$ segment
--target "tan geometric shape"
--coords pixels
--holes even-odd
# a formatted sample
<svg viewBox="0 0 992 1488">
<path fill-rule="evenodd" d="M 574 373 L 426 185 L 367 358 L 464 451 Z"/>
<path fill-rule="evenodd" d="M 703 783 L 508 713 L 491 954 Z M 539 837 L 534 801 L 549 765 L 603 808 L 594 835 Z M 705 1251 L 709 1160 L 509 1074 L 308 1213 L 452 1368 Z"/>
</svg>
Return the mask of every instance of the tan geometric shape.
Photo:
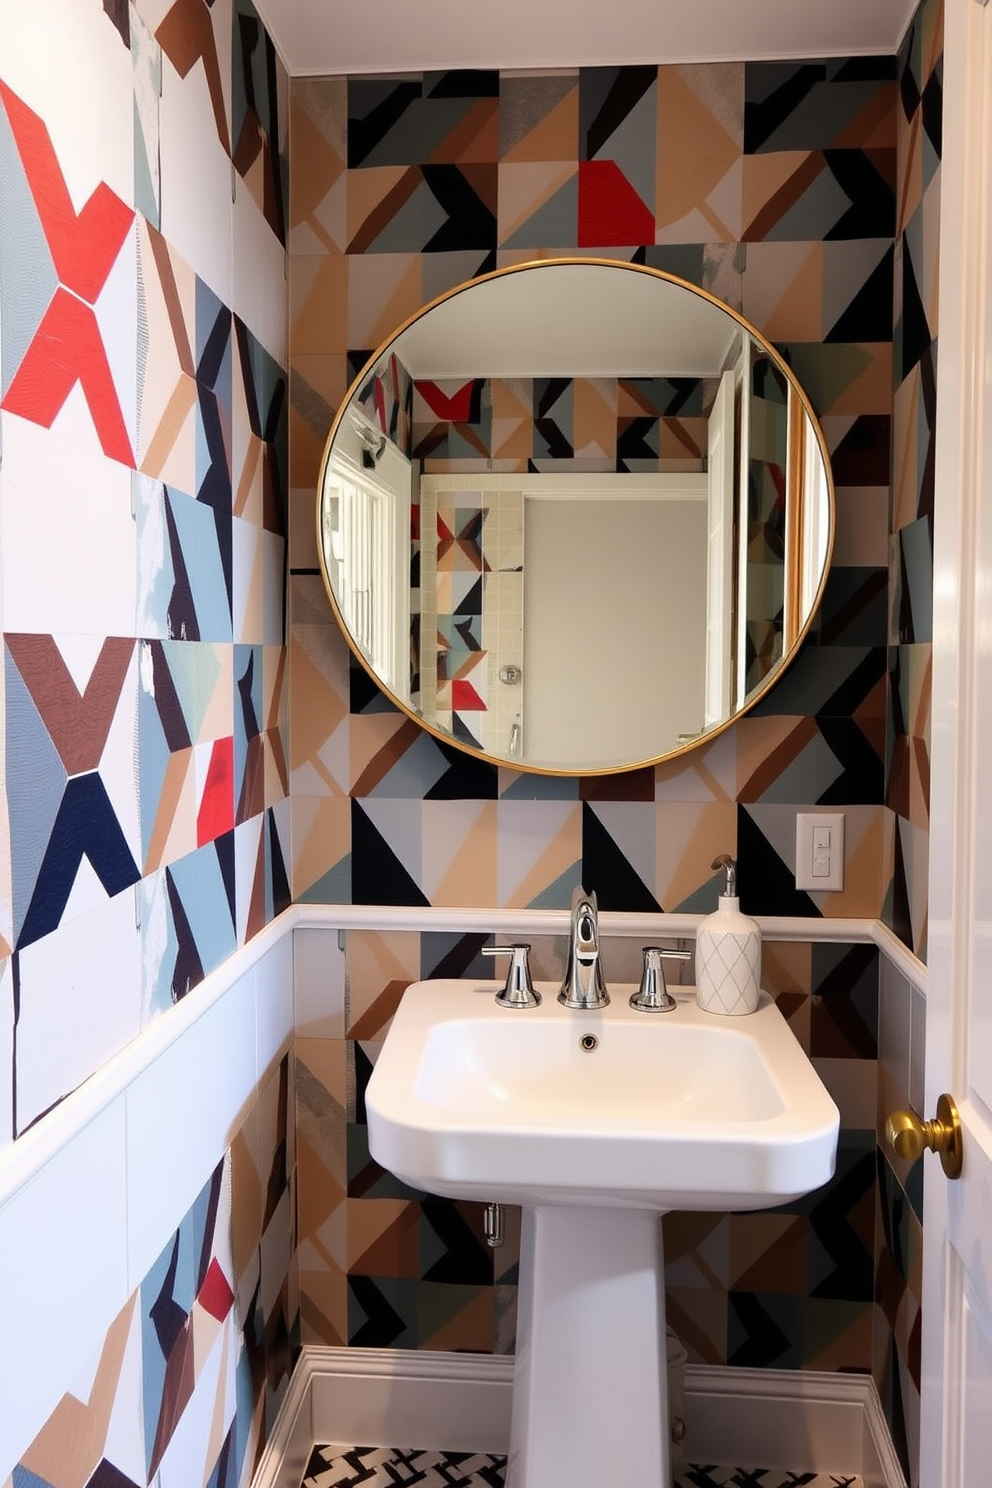
<svg viewBox="0 0 992 1488">
<path fill-rule="evenodd" d="M 738 728 L 726 731 L 711 742 L 697 747 L 688 755 L 654 767 L 654 794 L 656 802 L 676 800 L 703 801 L 736 801 L 738 771 L 736 749 L 736 736 Z"/>
<path fill-rule="evenodd" d="M 322 790 L 334 795 L 347 795 L 349 766 L 348 749 L 347 653 L 339 633 L 331 626 L 305 625 L 295 627 L 291 636 L 289 652 L 290 686 L 290 770 L 295 773 L 306 768 L 312 792 L 318 781 Z M 340 728 L 344 752 L 335 774 L 329 767 L 327 746 Z M 301 789 L 301 782 L 294 781 L 294 790 Z"/>
<path fill-rule="evenodd" d="M 180 76 L 184 79 L 198 62 L 202 64 L 219 140 L 226 153 L 231 155 L 231 144 L 227 121 L 228 105 L 226 101 L 217 40 L 214 30 L 214 12 L 203 5 L 200 0 L 175 0 L 170 9 L 155 31 L 155 37 Z"/>
<path fill-rule="evenodd" d="M 367 252 L 375 240 L 413 198 L 422 185 L 423 178 L 419 169 L 403 166 L 378 166 L 350 172 L 348 177 L 347 218 L 348 253 L 354 255 Z"/>
<path fill-rule="evenodd" d="M 502 155 L 502 164 L 516 164 L 545 161 L 575 162 L 578 156 L 579 109 L 578 78 L 555 106 Z"/>
<path fill-rule="evenodd" d="M 262 1182 L 259 1169 L 259 1154 L 257 1150 L 257 1113 L 253 1110 L 242 1124 L 231 1145 L 231 1184 L 233 1197 L 232 1210 L 231 1238 L 235 1275 L 239 1282 L 250 1265 L 260 1240 L 262 1211 Z"/>
<path fill-rule="evenodd" d="M 290 322 L 294 366 L 300 356 L 325 354 L 347 349 L 346 322 L 349 277 L 347 259 L 337 255 L 294 256 L 290 290 Z"/>
<path fill-rule="evenodd" d="M 532 419 L 528 417 L 518 419 L 498 419 L 494 417 L 491 424 L 491 443 L 494 460 L 509 460 L 521 462 L 520 469 L 526 469 L 525 463 L 533 453 L 533 440 L 534 432 Z"/>
<path fill-rule="evenodd" d="M 750 242 L 763 240 L 782 218 L 816 182 L 822 173 L 824 162 L 820 151 L 780 151 L 744 156 L 743 187 L 743 239 Z"/>
<path fill-rule="evenodd" d="M 314 541 L 314 494 L 324 450 L 337 407 L 343 402 L 350 380 L 347 359 L 343 346 L 331 352 L 303 355 L 296 350 L 295 337 L 291 360 L 289 426 L 290 482 L 293 491 L 306 491 L 305 516 L 308 544 L 312 550 Z M 343 334 L 343 327 L 324 329 L 323 336 L 330 341 Z M 295 542 L 294 523 L 296 514 L 291 498 L 290 519 L 291 544 Z M 301 565 L 294 559 L 294 567 Z M 313 559 L 306 566 L 313 566 Z"/>
<path fill-rule="evenodd" d="M 532 802 L 500 800 L 497 804 L 497 905 L 501 907 L 524 908 L 533 902 L 575 865 L 581 861 L 581 809 L 578 803 Z"/>
<path fill-rule="evenodd" d="M 189 747 L 172 752 L 167 760 L 143 870 L 145 874 L 156 871 L 192 851 L 196 844 L 197 791 L 194 748 Z"/>
<path fill-rule="evenodd" d="M 329 1274 L 300 1270 L 300 1322 L 302 1343 L 333 1347 L 343 1347 L 348 1345 L 348 1300 L 349 1292 L 346 1275 L 340 1274 Z"/>
<path fill-rule="evenodd" d="M 423 278 L 422 255 L 415 253 L 351 255 L 348 261 L 346 346 L 373 349 L 386 341 L 400 324 L 421 308 L 423 301 Z"/>
<path fill-rule="evenodd" d="M 575 378 L 573 386 L 573 447 L 577 456 L 592 456 L 600 454 L 615 459 L 617 426 L 617 380 L 613 378 Z"/>
<path fill-rule="evenodd" d="M 705 208 L 710 196 L 740 158 L 742 146 L 744 71 L 740 63 L 717 63 L 703 67 L 678 65 L 659 67 L 658 100 L 658 148 L 656 160 L 655 217 L 660 232 L 698 210 L 710 218 L 710 232 L 704 242 L 714 235 L 721 241 L 735 241 L 740 237 L 741 213 L 740 182 L 736 201 L 725 200 L 722 220 Z"/>
<path fill-rule="evenodd" d="M 920 365 L 918 361 L 895 390 L 892 399 L 892 520 L 891 532 L 897 532 L 918 518 L 918 482 L 917 477 L 918 437 Z"/>
<path fill-rule="evenodd" d="M 135 1292 L 111 1324 L 101 1349 L 99 1362 L 85 1399 L 70 1393 L 65 1394 L 21 1459 L 21 1466 L 55 1488 L 82 1488 L 90 1479 L 103 1454 L 138 1294 Z"/>
<path fill-rule="evenodd" d="M 326 79 L 320 80 L 320 90 L 308 86 L 307 79 L 294 79 L 291 86 L 290 107 L 290 123 L 289 220 L 291 229 L 307 222 L 319 237 L 324 237 L 319 219 L 321 206 L 336 183 L 345 176 L 347 109 L 345 87 L 333 90 Z M 325 242 L 328 251 L 342 251 L 345 243 L 328 238 Z"/>
<path fill-rule="evenodd" d="M 348 931 L 346 961 L 346 1030 L 349 1037 L 363 1040 L 383 1037 L 405 987 L 420 977 L 420 935 L 415 932 Z"/>
<path fill-rule="evenodd" d="M 845 809 L 845 877 L 843 890 L 831 892 L 815 891 L 810 896 L 823 915 L 829 917 L 857 917 L 878 918 L 881 913 L 881 876 L 884 806 L 856 806 Z"/>
<path fill-rule="evenodd" d="M 823 334 L 823 288 L 824 258 L 823 245 L 818 243 L 765 241 L 748 245 L 747 272 L 744 277 L 744 313 L 772 340 L 821 341 Z"/>
<path fill-rule="evenodd" d="M 294 793 L 291 797 L 292 890 L 294 899 L 300 898 L 348 855 L 351 847 L 351 804 L 347 797 L 309 796 Z"/>
<path fill-rule="evenodd" d="M 388 1277 L 419 1278 L 421 1271 L 420 1240 L 421 1211 L 419 1203 L 398 1199 L 353 1199 L 348 1199 L 348 1273 Z"/>
<path fill-rule="evenodd" d="M 497 820 L 497 802 L 432 801 L 424 804 L 423 890 L 432 905 L 465 907 L 496 902 Z"/>
<path fill-rule="evenodd" d="M 417 723 L 403 715 L 380 714 L 361 719 L 352 716 L 350 737 L 352 770 L 359 772 L 351 784 L 350 790 L 353 797 L 360 798 L 370 795 L 406 752 L 416 744 L 421 735 L 421 729 Z M 370 724 L 368 728 L 361 727 L 366 723 Z"/>
<path fill-rule="evenodd" d="M 578 174 L 576 160 L 566 161 L 541 159 L 519 164 L 502 163 L 499 167 L 499 243 L 506 243 L 533 216 Z"/>
<path fill-rule="evenodd" d="M 653 888 L 655 897 L 665 910 L 672 911 L 714 877 L 711 865 L 717 854 L 726 853 L 736 857 L 737 829 L 737 807 L 732 803 L 670 802 L 656 818 L 656 882 Z"/>
<path fill-rule="evenodd" d="M 797 760 L 803 751 L 818 735 L 815 719 L 809 717 L 784 715 L 758 718 L 753 714 L 736 727 L 739 789 L 738 798 L 741 802 L 759 802 L 774 781 Z"/>
</svg>

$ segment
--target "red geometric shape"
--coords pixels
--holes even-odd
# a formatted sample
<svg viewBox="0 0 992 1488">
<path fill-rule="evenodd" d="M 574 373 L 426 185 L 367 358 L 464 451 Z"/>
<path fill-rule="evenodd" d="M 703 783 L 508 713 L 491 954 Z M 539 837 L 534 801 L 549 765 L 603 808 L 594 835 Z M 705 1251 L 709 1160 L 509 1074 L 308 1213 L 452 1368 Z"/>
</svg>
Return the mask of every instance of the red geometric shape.
<svg viewBox="0 0 992 1488">
<path fill-rule="evenodd" d="M 475 383 L 473 379 L 451 394 L 446 393 L 433 382 L 425 381 L 416 383 L 416 389 L 436 416 L 443 419 L 458 422 L 469 422 L 472 416 L 472 403 Z"/>
<path fill-rule="evenodd" d="M 466 679 L 454 679 L 451 684 L 451 705 L 454 711 L 465 712 L 487 711 L 487 705 L 481 698 L 472 684 Z"/>
<path fill-rule="evenodd" d="M 101 181 L 77 216 L 46 126 L 7 86 L 0 82 L 0 96 L 3 102 L 60 282 L 90 304 L 94 303 L 107 278 L 136 214 Z"/>
<path fill-rule="evenodd" d="M 43 427 L 50 428 L 76 382 L 80 384 L 105 455 L 133 468 L 135 461 L 94 310 L 59 285 L 0 406 Z"/>
<path fill-rule="evenodd" d="M 234 789 L 234 744 L 233 735 L 216 740 L 213 744 L 205 783 L 197 817 L 197 845 L 202 846 L 234 828 L 235 822 Z"/>
<path fill-rule="evenodd" d="M 92 305 L 105 284 L 136 214 L 101 181 L 78 214 L 74 208 L 46 125 L 1 81 L 0 94 L 60 283 L 5 396 L 2 407 L 49 428 L 76 382 L 80 383 L 105 454 L 132 467 L 135 462 Z"/>
<path fill-rule="evenodd" d="M 655 225 L 653 214 L 635 191 L 614 160 L 579 161 L 578 245 L 582 247 L 646 245 L 654 243 Z"/>
<path fill-rule="evenodd" d="M 216 1258 L 211 1262 L 196 1300 L 212 1317 L 221 1322 L 225 1319 L 233 1304 L 234 1294 Z"/>
</svg>

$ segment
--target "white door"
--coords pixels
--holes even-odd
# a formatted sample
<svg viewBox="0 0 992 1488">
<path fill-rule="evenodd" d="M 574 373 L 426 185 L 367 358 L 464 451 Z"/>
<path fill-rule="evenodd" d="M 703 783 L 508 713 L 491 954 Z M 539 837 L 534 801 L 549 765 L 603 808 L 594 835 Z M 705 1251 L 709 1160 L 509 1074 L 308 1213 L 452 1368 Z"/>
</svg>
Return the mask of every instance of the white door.
<svg viewBox="0 0 992 1488">
<path fill-rule="evenodd" d="M 937 470 L 935 547 L 930 906 L 930 969 L 927 1016 L 926 1115 L 932 1116 L 940 1093 L 952 1094 L 962 1117 L 964 1166 L 961 1179 L 948 1182 L 935 1158 L 927 1158 L 925 1182 L 921 1488 L 974 1488 L 992 1482 L 992 768 L 992 231 L 992 12 L 979 0 L 948 0 L 945 9 L 944 118 L 941 202 Z"/>
<path fill-rule="evenodd" d="M 733 543 L 735 523 L 734 396 L 735 373 L 729 370 L 723 373 L 708 423 L 708 508 L 706 607 L 706 648 L 704 728 L 709 728 L 728 718 L 733 711 L 732 688 L 733 621 Z"/>
</svg>

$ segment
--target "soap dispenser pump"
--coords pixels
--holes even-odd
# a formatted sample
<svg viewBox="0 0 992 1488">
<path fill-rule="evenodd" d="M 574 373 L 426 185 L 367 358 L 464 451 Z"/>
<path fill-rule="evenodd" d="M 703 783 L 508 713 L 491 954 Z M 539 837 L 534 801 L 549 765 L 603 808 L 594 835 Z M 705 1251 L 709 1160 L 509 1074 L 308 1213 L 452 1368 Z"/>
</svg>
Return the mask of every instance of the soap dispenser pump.
<svg viewBox="0 0 992 1488">
<path fill-rule="evenodd" d="M 696 953 L 697 1004 L 705 1011 L 725 1015 L 739 1015 L 751 1013 L 757 1009 L 760 993 L 760 929 L 755 921 L 741 913 L 736 890 L 736 865 L 729 855 L 723 854 L 712 862 L 712 869 L 723 868 L 726 876 L 725 893 L 719 896 L 717 911 L 702 920 L 697 930 Z"/>
</svg>

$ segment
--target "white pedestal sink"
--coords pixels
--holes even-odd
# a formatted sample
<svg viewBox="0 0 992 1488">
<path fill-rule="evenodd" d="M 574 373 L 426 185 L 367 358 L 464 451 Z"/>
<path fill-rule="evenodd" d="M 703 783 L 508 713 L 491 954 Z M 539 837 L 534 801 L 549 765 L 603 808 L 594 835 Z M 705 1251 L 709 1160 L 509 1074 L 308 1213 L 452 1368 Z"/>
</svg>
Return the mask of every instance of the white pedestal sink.
<svg viewBox="0 0 992 1488">
<path fill-rule="evenodd" d="M 724 1018 L 699 1011 L 691 989 L 680 990 L 674 1012 L 650 1015 L 628 1008 L 629 988 L 611 988 L 612 1002 L 603 1010 L 576 1012 L 560 1007 L 550 986 L 539 1009 L 507 1010 L 494 1004 L 497 983 L 439 980 L 414 984 L 405 993 L 366 1091 L 370 1149 L 376 1160 L 412 1186 L 442 1195 L 523 1205 L 517 1344 L 507 1488 L 661 1488 L 670 1481 L 661 1215 L 667 1209 L 739 1210 L 780 1204 L 818 1187 L 832 1176 L 839 1125 L 838 1111 L 771 998 L 764 993 L 757 1013 Z"/>
</svg>

